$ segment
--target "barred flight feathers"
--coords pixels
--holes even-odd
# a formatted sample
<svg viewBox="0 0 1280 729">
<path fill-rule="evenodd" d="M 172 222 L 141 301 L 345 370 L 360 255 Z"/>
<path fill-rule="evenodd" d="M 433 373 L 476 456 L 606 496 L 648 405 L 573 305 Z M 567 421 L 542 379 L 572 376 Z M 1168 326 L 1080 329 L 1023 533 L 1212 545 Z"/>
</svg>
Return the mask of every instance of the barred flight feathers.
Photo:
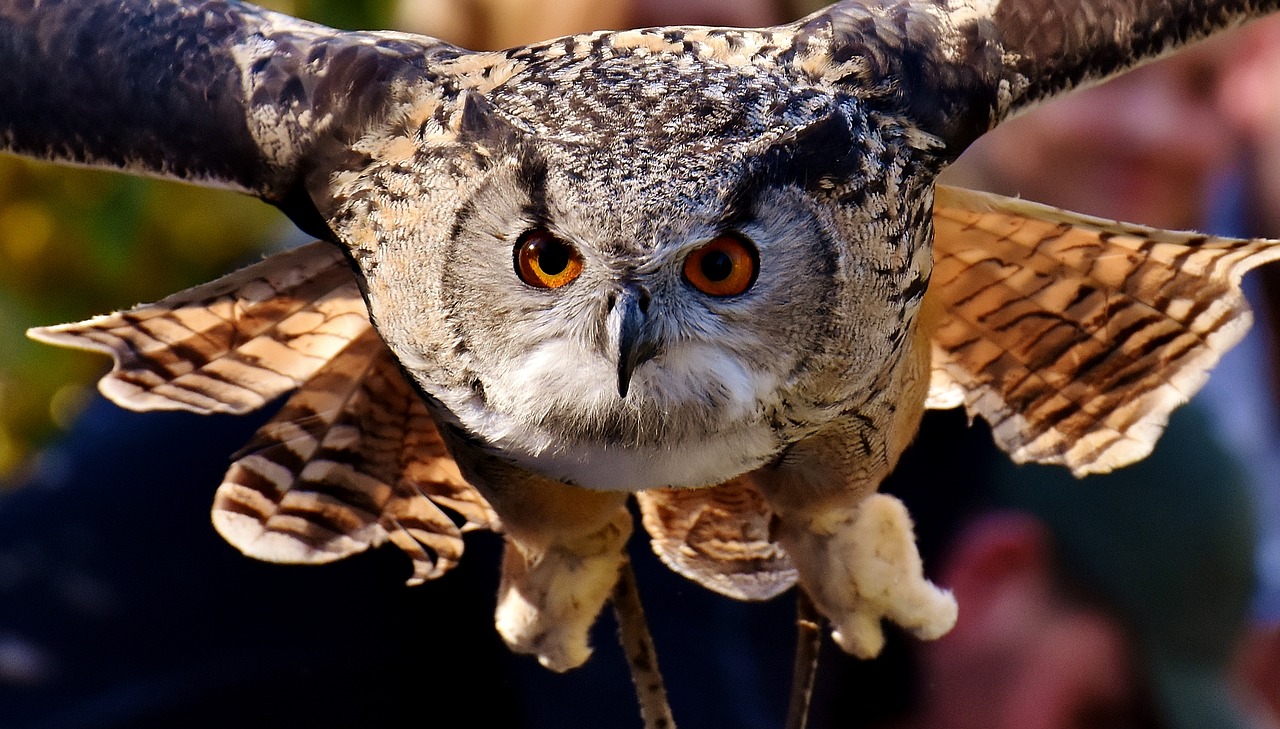
<svg viewBox="0 0 1280 729">
<path fill-rule="evenodd" d="M 99 382 L 104 394 L 121 406 L 137 410 L 182 409 L 200 413 L 245 413 L 261 407 L 287 392 L 298 389 L 237 457 L 215 498 L 213 523 L 229 542 L 250 556 L 280 562 L 329 562 L 390 540 L 414 560 L 413 584 L 436 577 L 455 564 L 462 551 L 461 532 L 478 528 L 498 529 L 498 521 L 482 497 L 462 479 L 419 395 L 408 385 L 391 354 L 371 326 L 353 274 L 335 245 L 317 242 L 269 258 L 217 280 L 148 305 L 81 323 L 34 329 L 30 336 L 48 343 L 106 352 L 115 358 L 115 368 Z"/>
<path fill-rule="evenodd" d="M 214 281 L 131 310 L 100 316 L 83 322 L 30 329 L 28 335 L 40 342 L 107 353 L 115 359 L 115 369 L 98 383 L 103 394 L 118 405 L 133 410 L 186 410 L 201 414 L 250 412 L 304 383 L 351 340 L 372 329 L 354 277 L 338 249 L 329 243 L 316 242 L 269 258 Z"/>
<path fill-rule="evenodd" d="M 498 529 L 498 521 L 481 496 L 463 478 L 445 448 L 420 397 L 410 388 L 389 352 L 372 330 L 368 328 L 306 383 L 240 453 L 216 493 L 212 521 L 225 539 L 249 556 L 273 562 L 320 563 L 333 561 L 389 541 L 411 556 L 414 566 L 409 585 L 437 577 L 455 565 L 463 552 L 462 532 L 474 529 Z"/>
<path fill-rule="evenodd" d="M 939 187 L 935 204 L 935 266 L 929 292 L 947 313 L 934 336 L 930 407 L 959 406 L 991 422 L 996 441 L 1018 462 L 1066 464 L 1077 476 L 1106 472 L 1149 455 L 1172 410 L 1197 392 L 1218 360 L 1246 332 L 1252 317 L 1239 285 L 1244 272 L 1280 257 L 1280 241 L 1239 240 L 1165 231 L 1107 221 L 996 195 Z"/>
<path fill-rule="evenodd" d="M 654 489 L 637 492 L 643 523 L 655 552 L 670 569 L 713 591 L 738 600 L 765 600 L 773 598 L 796 584 L 797 572 L 783 549 L 772 539 L 771 527 L 774 516 L 763 496 L 745 477 L 702 489 Z"/>
</svg>

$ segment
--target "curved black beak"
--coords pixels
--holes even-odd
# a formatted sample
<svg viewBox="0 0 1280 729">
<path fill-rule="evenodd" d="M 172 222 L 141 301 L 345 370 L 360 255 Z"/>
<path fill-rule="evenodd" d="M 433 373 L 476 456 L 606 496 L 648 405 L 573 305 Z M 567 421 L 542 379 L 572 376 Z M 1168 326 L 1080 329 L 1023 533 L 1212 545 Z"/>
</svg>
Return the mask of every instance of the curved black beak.
<svg viewBox="0 0 1280 729">
<path fill-rule="evenodd" d="M 649 294 L 641 287 L 628 285 L 617 296 L 610 318 L 611 329 L 616 327 L 618 387 L 619 397 L 626 398 L 634 370 L 641 364 L 653 358 L 660 350 L 648 324 Z"/>
</svg>

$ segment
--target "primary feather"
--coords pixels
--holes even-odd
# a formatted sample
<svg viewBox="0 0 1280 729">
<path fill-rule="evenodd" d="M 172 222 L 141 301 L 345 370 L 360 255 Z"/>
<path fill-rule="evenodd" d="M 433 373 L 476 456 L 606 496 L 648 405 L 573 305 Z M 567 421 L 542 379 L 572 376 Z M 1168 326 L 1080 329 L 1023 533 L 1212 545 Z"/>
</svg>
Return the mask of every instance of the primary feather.
<svg viewBox="0 0 1280 729">
<path fill-rule="evenodd" d="M 1244 335 L 1252 318 L 1239 284 L 1249 269 L 1280 259 L 1280 242 L 1264 240 L 1240 240 L 1166 231 L 1098 219 L 1024 201 L 951 188 L 940 188 L 935 205 L 935 268 L 929 296 L 936 296 L 947 314 L 933 337 L 933 404 L 940 406 L 964 405 L 969 412 L 990 421 L 997 443 L 1017 461 L 1063 464 L 1077 475 L 1106 472 L 1149 455 L 1172 410 L 1197 392 L 1220 357 Z"/>
</svg>

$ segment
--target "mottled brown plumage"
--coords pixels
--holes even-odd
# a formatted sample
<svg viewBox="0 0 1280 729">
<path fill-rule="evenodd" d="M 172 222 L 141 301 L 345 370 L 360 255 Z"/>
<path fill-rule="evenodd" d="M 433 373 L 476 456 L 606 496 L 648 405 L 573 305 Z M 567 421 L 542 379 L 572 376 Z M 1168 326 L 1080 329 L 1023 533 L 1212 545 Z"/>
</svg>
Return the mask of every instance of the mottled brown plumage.
<svg viewBox="0 0 1280 729">
<path fill-rule="evenodd" d="M 742 600 L 763 600 L 773 598 L 796 584 L 796 572 L 785 552 L 774 540 L 771 532 L 773 513 L 761 493 L 747 479 L 735 479 L 718 485 L 701 489 L 652 489 L 636 493 L 645 529 L 651 537 L 654 550 L 671 569 L 718 593 Z"/>
<path fill-rule="evenodd" d="M 496 517 L 475 490 L 461 478 L 427 411 L 372 328 L 355 280 L 341 255 L 330 246 L 316 242 L 150 305 L 80 323 L 32 330 L 30 335 L 42 341 L 111 353 L 117 366 L 99 382 L 102 392 L 119 405 L 136 410 L 181 409 L 204 413 L 253 411 L 287 392 L 293 392 L 282 408 L 237 455 L 215 497 L 212 520 L 225 538 L 248 555 L 274 561 L 323 564 L 391 540 L 415 561 L 411 585 L 440 575 L 455 563 L 463 551 L 461 532 L 476 528 L 498 529 Z"/>
<path fill-rule="evenodd" d="M 327 240 L 136 311 L 35 332 L 43 340 L 112 352 L 118 363 L 102 390 L 127 407 L 243 412 L 298 389 L 234 464 L 218 493 L 214 523 L 241 550 L 264 559 L 323 562 L 390 540 L 415 558 L 414 581 L 439 575 L 460 557 L 464 529 L 502 526 L 508 540 L 496 625 L 511 646 L 561 670 L 587 659 L 587 631 L 611 589 L 631 527 L 625 501 L 636 490 L 655 549 L 673 569 L 725 595 L 762 600 L 798 581 L 833 624 L 841 647 L 860 656 L 878 652 L 884 616 L 929 639 L 947 631 L 955 617 L 954 601 L 924 578 L 905 509 L 875 491 L 914 434 L 924 407 L 963 405 L 993 422 L 998 441 L 1018 459 L 1063 463 L 1079 473 L 1107 470 L 1146 455 L 1168 416 L 1248 325 L 1237 284 L 1243 271 L 1276 257 L 1274 245 L 1155 232 L 963 191 L 937 190 L 933 178 L 977 136 L 1027 107 L 1278 7 L 1276 0 L 873 0 L 841 3 L 792 24 L 766 29 L 669 28 L 584 34 L 494 53 L 471 53 L 428 38 L 392 33 L 342 33 L 231 1 L 128 0 L 122 3 L 0 0 L 0 146 L 15 153 L 234 187 L 276 204 L 308 232 Z M 732 238 L 754 270 L 731 295 L 700 290 L 684 265 L 706 245 Z M 517 262 L 531 231 L 558 244 L 578 269 L 561 289 L 531 282 Z M 69 42 L 95 40 L 94 74 Z M 115 86 L 84 90 L 106 76 Z"/>
<path fill-rule="evenodd" d="M 1148 456 L 1172 410 L 1197 392 L 1222 354 L 1242 338 L 1252 319 L 1239 285 L 1247 270 L 1280 258 L 1280 247 L 1273 241 L 1244 241 L 1157 230 L 1087 217 L 1030 203 L 956 189 L 940 188 L 935 208 L 935 270 L 931 287 L 947 313 L 934 335 L 932 398 L 940 407 L 960 404 L 991 423 L 997 443 L 1017 461 L 1062 464 L 1078 475 L 1107 472 Z"/>
</svg>

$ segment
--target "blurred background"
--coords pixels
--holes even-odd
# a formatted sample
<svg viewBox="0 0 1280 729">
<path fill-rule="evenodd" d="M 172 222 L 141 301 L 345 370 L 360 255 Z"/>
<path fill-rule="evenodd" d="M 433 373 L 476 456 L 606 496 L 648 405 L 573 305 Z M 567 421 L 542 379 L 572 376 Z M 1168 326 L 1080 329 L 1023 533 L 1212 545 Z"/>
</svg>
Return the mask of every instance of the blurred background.
<svg viewBox="0 0 1280 729">
<path fill-rule="evenodd" d="M 31 326 L 81 319 L 156 299 L 229 271 L 292 234 L 290 223 L 274 209 L 244 195 L 93 170 L 53 166 L 0 155 L 0 482 L 14 479 L 16 470 L 28 465 L 34 448 L 68 428 L 88 401 L 93 381 L 105 370 L 101 358 L 57 352 L 28 340 L 23 333 Z M 386 25 L 393 2 L 266 3 L 275 9 L 317 16 L 348 27 Z"/>
<path fill-rule="evenodd" d="M 163 297 L 303 239 L 274 208 L 231 193 L 0 157 L 0 727 L 176 726 L 257 724 L 231 711 L 219 715 L 213 695 L 238 687 L 232 704 L 267 707 L 261 725 L 349 725 L 360 717 L 399 718 L 429 680 L 436 696 L 487 684 L 498 726 L 628 726 L 635 709 L 605 623 L 597 640 L 601 653 L 581 674 L 555 678 L 503 653 L 490 624 L 496 541 L 478 534 L 454 581 L 405 591 L 399 554 L 384 552 L 329 569 L 282 568 L 251 563 L 218 543 L 202 518 L 227 458 L 261 421 L 120 413 L 94 396 L 93 381 L 109 368 L 105 358 L 35 344 L 22 336 L 27 327 L 81 319 Z M 1280 341 L 1280 265 L 1248 281 L 1259 322 L 1143 469 L 1078 486 L 1056 471 L 1008 468 L 982 431 L 954 413 L 934 414 L 888 488 L 900 494 L 916 514 L 928 571 L 961 597 L 961 622 L 953 636 L 925 646 L 894 636 L 885 659 L 865 665 L 826 653 L 813 726 L 944 727 L 1277 727 L 1280 723 L 1280 442 L 1275 342 Z M 1272 20 L 1035 111 L 982 139 L 943 180 L 1115 219 L 1226 235 L 1280 237 L 1280 21 Z M 637 559 L 674 694 L 687 726 L 781 726 L 790 649 L 789 604 L 739 607 L 664 573 L 638 539 Z M 473 48 L 498 48 L 584 30 L 683 23 L 758 26 L 794 19 L 822 4 L 806 0 L 298 0 L 262 5 L 338 27 L 411 29 Z M 395 626 L 443 620 L 482 637 L 461 669 L 388 680 L 378 661 L 458 647 L 428 630 L 412 639 Z M 292 631 L 260 632 L 226 619 L 239 599 L 297 623 Z M 320 649 L 315 638 L 334 622 L 359 619 L 371 644 Z M 597 712 L 568 722 L 556 707 L 594 694 Z M 310 714 L 288 706 L 341 694 L 352 700 Z M 329 670 L 338 658 L 371 663 L 359 676 Z M 166 522 L 164 558 L 143 523 Z M 260 652 L 225 652 L 239 638 Z M 128 453 L 160 453 L 134 468 Z M 701 657 L 680 656 L 686 645 L 706 646 Z M 85 650 L 115 632 L 112 647 Z"/>
</svg>

